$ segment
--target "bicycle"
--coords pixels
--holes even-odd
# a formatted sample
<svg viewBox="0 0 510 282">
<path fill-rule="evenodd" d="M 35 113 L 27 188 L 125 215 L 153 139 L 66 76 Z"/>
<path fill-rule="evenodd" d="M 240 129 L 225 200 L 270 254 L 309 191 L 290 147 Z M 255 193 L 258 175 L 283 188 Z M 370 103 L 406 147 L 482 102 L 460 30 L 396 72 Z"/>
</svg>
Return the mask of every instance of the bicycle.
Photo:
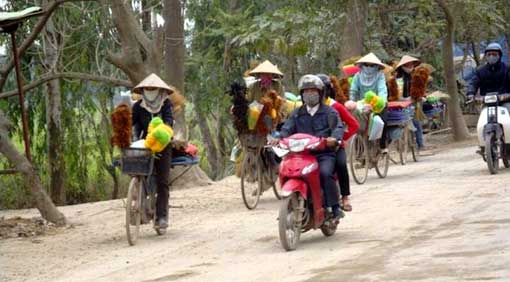
<svg viewBox="0 0 510 282">
<path fill-rule="evenodd" d="M 161 229 L 156 226 L 156 193 L 154 167 L 154 157 L 150 150 L 135 148 L 122 149 L 121 165 L 122 173 L 132 176 L 129 186 L 126 201 L 126 215 L 125 222 L 127 238 L 129 245 L 134 245 L 138 238 L 140 230 L 140 225 L 145 224 L 149 224 L 152 219 L 153 227 L 156 231 L 158 235 L 162 235 L 166 233 L 166 229 Z"/>
<path fill-rule="evenodd" d="M 379 142 L 381 140 L 369 140 L 368 130 L 368 126 L 364 126 L 362 130 L 361 126 L 359 132 L 354 137 L 350 144 L 349 157 L 349 164 L 353 178 L 357 184 L 362 184 L 366 182 L 368 175 L 368 170 L 373 167 L 375 168 L 377 175 L 381 178 L 385 178 L 387 175 L 389 164 L 389 153 L 382 153 Z M 360 125 L 369 123 L 360 121 Z"/>
<path fill-rule="evenodd" d="M 242 134 L 240 138 L 242 146 L 243 161 L 242 161 L 240 177 L 241 179 L 241 191 L 244 205 L 250 210 L 256 208 L 260 199 L 262 192 L 272 188 L 273 192 L 279 201 L 281 198 L 280 188 L 277 184 L 278 177 L 277 168 L 273 160 L 271 160 L 270 155 L 273 154 L 271 150 L 265 146 L 266 142 L 266 137 L 254 134 Z"/>
</svg>

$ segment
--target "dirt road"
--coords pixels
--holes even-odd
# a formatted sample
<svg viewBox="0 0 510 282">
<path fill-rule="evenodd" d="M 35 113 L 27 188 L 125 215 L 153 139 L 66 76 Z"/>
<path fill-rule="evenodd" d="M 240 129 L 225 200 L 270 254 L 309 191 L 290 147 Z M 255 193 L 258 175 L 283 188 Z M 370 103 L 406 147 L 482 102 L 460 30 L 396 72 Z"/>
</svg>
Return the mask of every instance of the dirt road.
<svg viewBox="0 0 510 282">
<path fill-rule="evenodd" d="M 270 192 L 265 194 L 256 211 L 248 211 L 242 204 L 237 179 L 230 178 L 207 187 L 174 192 L 171 196 L 171 205 L 180 207 L 170 209 L 171 225 L 168 234 L 160 238 L 149 228 L 145 228 L 141 239 L 134 248 L 127 245 L 123 225 L 124 213 L 122 200 L 65 207 L 61 209 L 74 224 L 74 228 L 62 230 L 57 234 L 32 238 L 0 240 L 0 281 L 293 281 L 510 281 L 510 169 L 502 169 L 498 175 L 489 175 L 484 162 L 474 153 L 475 146 L 450 149 L 405 166 L 391 166 L 387 179 L 378 179 L 372 170 L 365 185 L 352 187 L 354 211 L 345 218 L 334 236 L 326 239 L 319 230 L 303 234 L 300 246 L 293 252 L 284 252 L 278 240 L 277 219 L 278 203 Z M 36 216 L 37 212 L 33 211 L 2 211 L 0 216 Z"/>
</svg>

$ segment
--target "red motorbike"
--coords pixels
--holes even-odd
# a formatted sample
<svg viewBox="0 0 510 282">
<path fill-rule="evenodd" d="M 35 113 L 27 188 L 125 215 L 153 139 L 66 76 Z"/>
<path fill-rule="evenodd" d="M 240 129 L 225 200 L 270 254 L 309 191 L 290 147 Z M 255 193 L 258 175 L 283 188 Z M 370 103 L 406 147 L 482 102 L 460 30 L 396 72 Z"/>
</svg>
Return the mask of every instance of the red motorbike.
<svg viewBox="0 0 510 282">
<path fill-rule="evenodd" d="M 322 232 L 325 236 L 332 236 L 336 231 L 339 220 L 334 217 L 330 209 L 323 206 L 322 190 L 320 184 L 320 179 L 319 164 L 316 157 L 310 152 L 324 150 L 326 147 L 326 139 L 306 134 L 295 134 L 287 138 L 280 140 L 279 145 L 272 148 L 278 156 L 284 157 L 280 165 L 279 176 L 281 186 L 282 200 L 279 212 L 279 235 L 282 246 L 287 251 L 294 250 L 297 246 L 299 242 L 301 233 L 314 229 L 320 228 Z M 345 216 L 342 212 L 341 217 Z"/>
</svg>

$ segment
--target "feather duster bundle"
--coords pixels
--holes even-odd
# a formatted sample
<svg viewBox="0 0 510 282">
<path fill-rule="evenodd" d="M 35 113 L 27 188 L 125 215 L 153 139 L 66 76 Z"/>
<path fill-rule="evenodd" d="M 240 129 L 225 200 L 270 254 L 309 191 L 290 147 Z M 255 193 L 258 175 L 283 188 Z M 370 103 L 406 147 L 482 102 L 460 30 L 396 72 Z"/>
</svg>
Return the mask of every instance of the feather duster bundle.
<svg viewBox="0 0 510 282">
<path fill-rule="evenodd" d="M 422 67 L 420 66 L 415 68 L 411 75 L 410 95 L 413 99 L 417 100 L 425 96 L 428 81 L 430 73 L 430 72 L 426 67 Z"/>
<path fill-rule="evenodd" d="M 268 116 L 270 119 L 271 115 L 271 111 L 273 108 L 273 103 L 272 101 L 269 97 L 265 96 L 260 99 L 260 103 L 264 105 L 264 106 L 257 121 L 256 127 L 255 129 L 257 134 L 261 135 L 265 135 L 268 134 L 271 129 L 271 128 L 268 128 Z M 272 122 L 272 118 L 271 121 Z M 272 128 L 272 124 L 271 125 Z"/>
<path fill-rule="evenodd" d="M 399 101 L 400 99 L 400 95 L 397 82 L 395 77 L 391 77 L 387 82 L 388 96 L 388 101 L 390 102 L 395 101 Z"/>
<path fill-rule="evenodd" d="M 170 100 L 172 104 L 173 108 L 172 110 L 174 114 L 178 114 L 179 113 L 183 110 L 185 105 L 186 99 L 178 90 L 174 90 L 174 92 L 173 93 L 169 95 Z"/>
<path fill-rule="evenodd" d="M 111 117 L 111 121 L 113 130 L 113 134 L 111 140 L 112 145 L 116 146 L 120 148 L 127 148 L 131 145 L 132 125 L 132 115 L 131 108 L 125 104 L 121 104 L 112 112 Z"/>
<path fill-rule="evenodd" d="M 336 98 L 335 100 L 343 104 L 347 101 L 349 100 L 350 86 L 349 80 L 347 77 L 341 78 L 340 79 L 336 78 L 333 79 L 333 75 L 331 78 L 332 84 L 334 80 L 335 81 L 337 81 L 333 83 L 336 94 Z"/>
<path fill-rule="evenodd" d="M 247 118 L 248 108 L 248 102 L 245 97 L 246 91 L 246 87 L 237 82 L 235 82 L 230 85 L 230 89 L 229 94 L 232 98 L 232 113 L 234 126 L 238 133 L 239 134 L 246 133 L 248 130 Z"/>
</svg>

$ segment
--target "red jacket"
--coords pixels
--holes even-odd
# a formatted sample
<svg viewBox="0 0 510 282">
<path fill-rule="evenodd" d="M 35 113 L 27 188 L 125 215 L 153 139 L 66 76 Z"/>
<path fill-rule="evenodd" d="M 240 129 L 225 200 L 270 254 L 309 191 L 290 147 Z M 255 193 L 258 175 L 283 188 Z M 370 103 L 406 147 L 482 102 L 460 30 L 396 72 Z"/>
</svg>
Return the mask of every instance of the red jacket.
<svg viewBox="0 0 510 282">
<path fill-rule="evenodd" d="M 345 106 L 335 101 L 331 100 L 331 98 L 330 97 L 331 102 L 325 104 L 328 104 L 335 109 L 338 113 L 343 123 L 347 126 L 347 130 L 344 131 L 343 140 L 345 142 L 355 134 L 356 134 L 359 128 L 359 124 L 358 122 L 353 115 L 349 112 Z"/>
</svg>

